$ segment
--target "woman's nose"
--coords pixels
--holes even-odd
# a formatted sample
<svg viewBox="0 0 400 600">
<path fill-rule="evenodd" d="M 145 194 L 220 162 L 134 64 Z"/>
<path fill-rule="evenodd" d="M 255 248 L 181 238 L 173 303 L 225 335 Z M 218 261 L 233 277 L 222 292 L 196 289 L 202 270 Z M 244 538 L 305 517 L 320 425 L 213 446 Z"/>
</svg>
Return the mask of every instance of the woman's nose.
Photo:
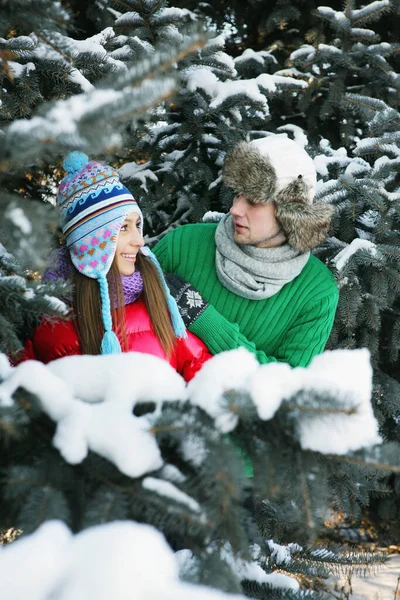
<svg viewBox="0 0 400 600">
<path fill-rule="evenodd" d="M 129 240 L 130 245 L 135 246 L 143 247 L 144 245 L 144 240 L 139 230 L 135 230 L 130 238 L 130 242 Z"/>
</svg>

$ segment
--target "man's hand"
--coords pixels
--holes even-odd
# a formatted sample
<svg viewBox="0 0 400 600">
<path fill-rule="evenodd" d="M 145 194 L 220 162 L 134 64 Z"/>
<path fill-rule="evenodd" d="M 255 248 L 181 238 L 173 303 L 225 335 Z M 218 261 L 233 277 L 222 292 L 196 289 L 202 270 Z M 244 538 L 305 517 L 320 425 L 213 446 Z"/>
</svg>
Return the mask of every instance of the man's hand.
<svg viewBox="0 0 400 600">
<path fill-rule="evenodd" d="M 197 289 L 178 275 L 166 273 L 165 275 L 165 279 L 172 295 L 176 301 L 185 325 L 188 328 L 204 311 L 207 308 L 208 304 L 197 290 Z"/>
</svg>

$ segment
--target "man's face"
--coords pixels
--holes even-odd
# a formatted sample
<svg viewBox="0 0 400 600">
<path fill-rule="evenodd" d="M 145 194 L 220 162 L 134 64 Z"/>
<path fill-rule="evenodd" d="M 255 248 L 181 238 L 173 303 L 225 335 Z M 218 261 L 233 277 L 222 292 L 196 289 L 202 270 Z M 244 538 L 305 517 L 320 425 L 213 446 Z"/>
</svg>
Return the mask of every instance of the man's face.
<svg viewBox="0 0 400 600">
<path fill-rule="evenodd" d="M 248 201 L 245 195 L 239 195 L 234 198 L 230 212 L 233 218 L 234 232 L 234 239 L 237 244 L 251 245 L 261 248 L 270 248 L 282 245 L 286 240 L 280 224 L 276 220 L 274 203 L 258 204 L 253 204 Z"/>
</svg>

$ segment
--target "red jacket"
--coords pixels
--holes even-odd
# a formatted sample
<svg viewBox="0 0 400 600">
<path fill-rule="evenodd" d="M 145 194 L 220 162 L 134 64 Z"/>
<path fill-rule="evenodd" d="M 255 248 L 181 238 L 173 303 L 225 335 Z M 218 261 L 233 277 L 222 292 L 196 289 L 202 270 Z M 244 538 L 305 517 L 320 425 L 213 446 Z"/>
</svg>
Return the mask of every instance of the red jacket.
<svg viewBox="0 0 400 600">
<path fill-rule="evenodd" d="M 153 329 L 147 309 L 143 300 L 139 299 L 134 302 L 125 306 L 126 318 L 126 327 L 129 351 L 134 351 L 151 354 L 168 360 L 173 368 L 185 378 L 188 382 L 207 360 L 212 356 L 201 340 L 188 331 L 186 339 L 178 339 L 175 348 L 168 359 Z M 46 363 L 65 356 L 81 354 L 78 336 L 73 321 L 59 321 L 55 322 L 43 321 L 35 330 L 33 337 L 25 345 L 23 360 L 34 359 Z"/>
</svg>

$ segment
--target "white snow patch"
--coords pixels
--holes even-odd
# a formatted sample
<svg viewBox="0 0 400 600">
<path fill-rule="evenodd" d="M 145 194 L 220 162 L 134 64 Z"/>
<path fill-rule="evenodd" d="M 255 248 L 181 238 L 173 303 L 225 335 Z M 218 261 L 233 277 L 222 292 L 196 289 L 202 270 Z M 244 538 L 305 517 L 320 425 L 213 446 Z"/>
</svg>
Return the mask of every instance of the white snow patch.
<svg viewBox="0 0 400 600">
<path fill-rule="evenodd" d="M 50 521 L 40 526 L 36 532 L 0 548 L 0 597 L 9 600 L 44 600 L 56 597 L 60 600 L 133 600 L 219 600 L 245 600 L 244 596 L 226 594 L 208 587 L 198 586 L 180 581 L 178 564 L 172 551 L 161 533 L 151 526 L 130 521 L 119 521 L 89 528 L 73 536 L 65 524 L 59 521 Z"/>
<path fill-rule="evenodd" d="M 254 60 L 264 66 L 265 58 L 268 57 L 272 59 L 275 65 L 277 64 L 277 60 L 270 52 L 266 51 L 257 51 L 257 52 L 250 48 L 247 48 L 242 54 L 234 59 L 234 63 L 244 62 L 250 59 Z"/>
<path fill-rule="evenodd" d="M 226 433 L 231 431 L 237 426 L 238 416 L 230 410 L 227 402 L 223 397 L 225 393 L 231 390 L 244 390 L 244 384 L 248 376 L 258 369 L 258 363 L 254 355 L 243 348 L 239 348 L 235 350 L 220 353 L 209 360 L 188 384 L 188 390 L 190 401 L 204 410 L 214 419 L 217 428 Z"/>
<path fill-rule="evenodd" d="M 0 256 L 1 256 L 6 259 L 11 260 L 13 259 L 12 253 L 11 255 L 0 241 Z"/>
<path fill-rule="evenodd" d="M 285 546 L 276 543 L 271 539 L 267 541 L 269 549 L 271 553 L 271 559 L 277 564 L 289 565 L 292 559 L 292 555 L 300 552 L 303 550 L 302 547 L 295 543 L 291 543 Z"/>
<path fill-rule="evenodd" d="M 264 89 L 271 93 L 277 90 L 276 84 L 285 83 L 292 83 L 299 87 L 308 84 L 290 78 L 272 75 L 264 73 L 255 78 L 246 80 L 238 80 L 234 81 L 230 80 L 223 82 L 218 80 L 215 74 L 205 67 L 187 69 L 184 75 L 187 81 L 187 87 L 190 92 L 199 89 L 203 90 L 211 97 L 210 108 L 216 108 L 226 100 L 231 97 L 239 95 L 245 95 L 251 100 L 261 105 L 263 110 L 264 115 L 269 113 L 268 103 L 265 95 L 260 90 L 260 88 Z"/>
<path fill-rule="evenodd" d="M 239 417 L 229 404 L 229 393 L 248 395 L 255 406 L 260 420 L 271 420 L 283 403 L 304 392 L 288 410 L 297 413 L 297 434 L 301 447 L 322 453 L 339 455 L 368 446 L 381 443 L 381 439 L 378 433 L 378 424 L 374 416 L 371 404 L 372 380 L 372 371 L 368 349 L 327 351 L 315 357 L 307 368 L 300 367 L 292 368 L 286 363 L 273 362 L 259 366 L 254 355 L 243 348 L 220 353 L 207 362 L 188 385 L 189 401 L 205 410 L 214 420 L 216 427 L 225 434 L 236 427 Z M 309 399 L 316 395 L 322 397 L 326 396 L 335 401 L 334 408 L 324 410 L 319 401 Z"/>
<path fill-rule="evenodd" d="M 162 469 L 160 474 L 164 478 L 170 481 L 178 483 L 182 483 L 186 480 L 186 476 L 174 465 L 170 464 L 165 464 Z"/>
<path fill-rule="evenodd" d="M 0 379 L 4 379 L 8 377 L 12 371 L 12 367 L 7 356 L 5 354 L 1 353 L 0 354 Z"/>
<path fill-rule="evenodd" d="M 372 385 L 372 369 L 367 348 L 358 350 L 342 350 L 328 351 L 314 358 L 309 368 L 304 385 L 304 389 L 311 389 L 322 394 L 326 393 L 337 398 L 339 409 L 350 410 L 351 414 L 309 415 L 299 415 L 298 431 L 301 447 L 326 454 L 334 454 L 341 455 L 383 442 L 378 431 L 379 427 L 374 415 L 371 403 Z"/>
<path fill-rule="evenodd" d="M 142 486 L 146 489 L 153 491 L 159 495 L 172 499 L 179 503 L 187 505 L 192 510 L 195 512 L 200 512 L 200 506 L 198 502 L 177 488 L 173 483 L 153 477 L 145 477 L 142 482 Z"/>
<path fill-rule="evenodd" d="M 203 215 L 202 220 L 202 222 L 206 223 L 210 223 L 219 222 L 225 214 L 225 213 L 220 212 L 216 211 L 208 211 Z"/>
<path fill-rule="evenodd" d="M 296 125 L 292 124 L 288 124 L 277 128 L 277 131 L 283 133 L 290 132 L 293 134 L 293 138 L 296 143 L 304 149 L 308 144 L 308 140 L 307 136 L 302 128 Z"/>
<path fill-rule="evenodd" d="M 150 164 L 149 160 L 148 162 L 141 164 L 137 164 L 136 162 L 132 162 L 126 163 L 118 169 L 118 173 L 123 180 L 127 179 L 128 180 L 134 178 L 140 171 L 147 170 Z"/>
<path fill-rule="evenodd" d="M 205 460 L 208 454 L 208 451 L 202 438 L 190 432 L 181 443 L 181 451 L 184 459 L 192 464 L 197 467 L 201 465 Z"/>
<path fill-rule="evenodd" d="M 301 391 L 334 397 L 337 402 L 335 408 L 338 412 L 324 413 L 320 406 L 309 407 L 304 399 L 298 403 L 297 427 L 300 444 L 303 449 L 308 449 L 327 454 L 331 453 L 341 455 L 367 446 L 382 443 L 378 431 L 378 424 L 374 416 L 371 403 L 372 383 L 372 368 L 370 364 L 368 349 L 358 350 L 341 350 L 327 351 L 315 357 L 307 368 L 297 367 L 291 370 L 288 364 L 280 363 L 272 363 L 260 366 L 259 370 L 248 378 L 247 387 L 261 419 L 268 419 L 273 417 L 283 401 L 291 398 Z M 317 409 L 314 414 L 312 409 Z"/>
<path fill-rule="evenodd" d="M 70 310 L 70 309 L 63 301 L 56 297 L 45 294 L 44 299 L 48 301 L 52 307 L 54 309 L 60 313 L 60 314 L 67 315 Z"/>
<path fill-rule="evenodd" d="M 381 219 L 381 216 L 379 212 L 374 210 L 369 210 L 364 213 L 358 217 L 357 221 L 362 225 L 366 227 L 371 228 L 373 229 L 377 227 Z"/>
<path fill-rule="evenodd" d="M 163 400 L 186 400 L 186 391 L 184 379 L 163 359 L 146 354 L 132 352 L 119 355 L 79 356 L 68 356 L 44 365 L 36 361 L 26 361 L 11 370 L 6 380 L 0 384 L 0 406 L 8 406 L 13 402 L 12 396 L 19 386 L 38 396 L 43 411 L 58 424 L 53 443 L 68 463 L 77 464 L 83 461 L 90 449 L 114 463 L 121 472 L 131 477 L 137 477 L 160 468 L 163 461 L 151 427 L 159 411 L 138 418 L 132 414 L 133 406 L 141 400 L 155 402 L 160 410 Z"/>
<path fill-rule="evenodd" d="M 35 533 L 16 540 L 6 546 L 0 546 L 0 598 L 10 600 L 23 600 L 27 597 L 31 600 L 44 600 L 49 597 L 51 590 L 62 577 L 68 558 L 68 551 L 71 541 L 71 533 L 64 523 L 60 521 L 49 521 L 40 526 Z M 23 576 L 20 575 L 23 569 Z"/>
<path fill-rule="evenodd" d="M 278 588 L 298 590 L 300 586 L 296 579 L 280 573 L 266 573 L 257 562 L 244 560 L 233 555 L 231 548 L 229 544 L 225 544 L 221 551 L 221 557 L 225 560 L 237 577 L 239 581 L 245 580 L 256 581 L 257 583 L 270 585 L 271 587 Z"/>
<path fill-rule="evenodd" d="M 27 218 L 22 208 L 18 207 L 10 207 L 6 212 L 5 217 L 9 219 L 16 227 L 18 227 L 23 234 L 28 235 L 32 233 L 32 227 L 31 223 Z"/>
<path fill-rule="evenodd" d="M 377 254 L 377 248 L 375 244 L 369 240 L 356 238 L 345 248 L 338 253 L 332 260 L 337 270 L 341 272 L 347 263 L 351 256 L 361 249 L 367 250 L 374 258 Z"/>
<path fill-rule="evenodd" d="M 71 82 L 76 84 L 80 86 L 83 92 L 90 91 L 96 88 L 94 88 L 94 87 L 78 69 L 74 68 L 72 68 L 68 76 L 68 78 Z"/>
</svg>

